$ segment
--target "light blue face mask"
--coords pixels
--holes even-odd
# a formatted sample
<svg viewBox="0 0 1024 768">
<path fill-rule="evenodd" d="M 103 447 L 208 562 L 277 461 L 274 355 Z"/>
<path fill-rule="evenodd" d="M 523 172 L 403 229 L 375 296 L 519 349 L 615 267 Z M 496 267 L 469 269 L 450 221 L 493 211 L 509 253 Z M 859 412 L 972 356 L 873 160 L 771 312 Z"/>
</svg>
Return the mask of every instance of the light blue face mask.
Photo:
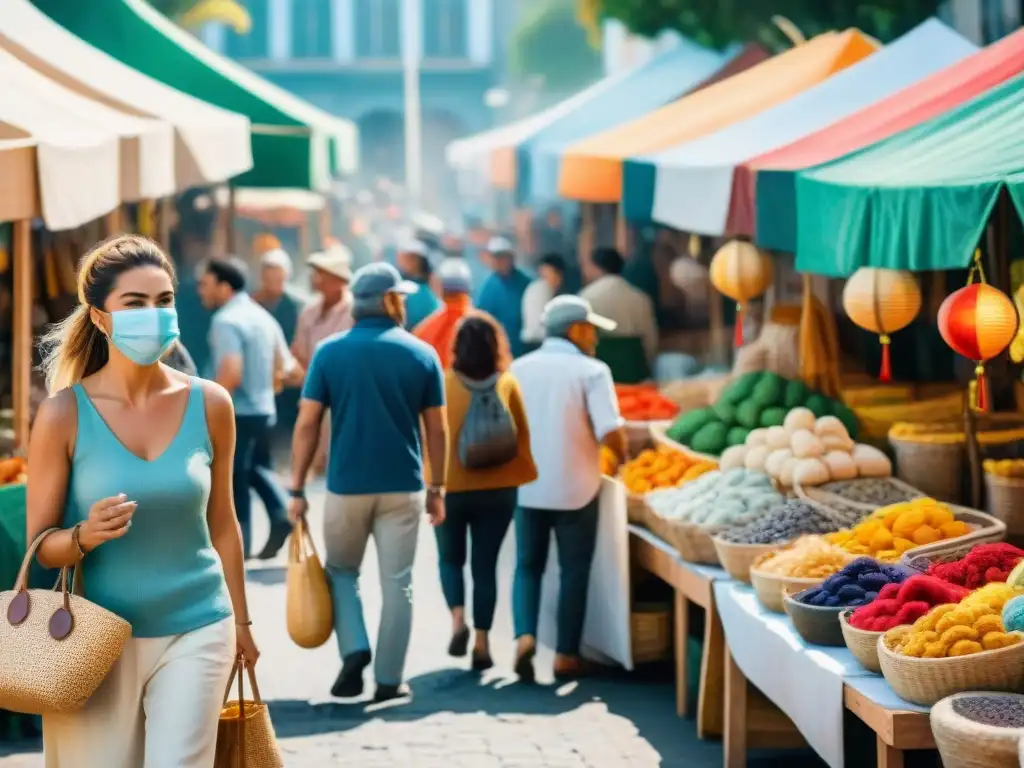
<svg viewBox="0 0 1024 768">
<path fill-rule="evenodd" d="M 126 357 L 139 365 L 151 365 L 157 363 L 178 339 L 180 335 L 176 310 L 172 307 L 159 307 L 122 310 L 111 313 L 112 322 L 111 343 Z"/>
</svg>

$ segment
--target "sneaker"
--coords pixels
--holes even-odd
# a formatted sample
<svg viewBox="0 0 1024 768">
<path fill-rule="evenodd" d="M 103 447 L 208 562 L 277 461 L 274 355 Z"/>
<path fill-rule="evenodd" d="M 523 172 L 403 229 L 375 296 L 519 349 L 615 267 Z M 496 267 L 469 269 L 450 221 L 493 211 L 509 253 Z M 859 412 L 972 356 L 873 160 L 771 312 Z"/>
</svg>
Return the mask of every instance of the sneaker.
<svg viewBox="0 0 1024 768">
<path fill-rule="evenodd" d="M 292 525 L 286 520 L 276 520 L 272 522 L 267 542 L 261 552 L 257 555 L 257 559 L 262 560 L 269 560 L 274 558 L 283 546 L 292 531 Z"/>
<path fill-rule="evenodd" d="M 412 693 L 408 686 L 404 684 L 398 685 L 392 685 L 378 684 L 375 694 L 373 699 L 375 703 L 381 703 L 402 698 L 411 698 Z"/>
<path fill-rule="evenodd" d="M 371 662 L 371 651 L 357 651 L 344 658 L 342 668 L 336 680 L 331 689 L 331 695 L 337 698 L 352 698 L 360 696 L 364 689 L 363 671 Z"/>
</svg>

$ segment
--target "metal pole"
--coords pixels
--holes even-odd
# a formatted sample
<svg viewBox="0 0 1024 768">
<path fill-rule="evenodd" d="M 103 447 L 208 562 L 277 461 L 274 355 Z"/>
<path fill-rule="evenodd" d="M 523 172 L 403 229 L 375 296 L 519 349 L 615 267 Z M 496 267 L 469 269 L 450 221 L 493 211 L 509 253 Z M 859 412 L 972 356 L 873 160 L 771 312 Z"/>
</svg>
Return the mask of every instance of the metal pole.
<svg viewBox="0 0 1024 768">
<path fill-rule="evenodd" d="M 31 407 L 31 375 L 34 345 L 32 322 L 33 290 L 31 247 L 32 233 L 30 219 L 16 221 L 13 226 L 13 326 L 12 330 L 13 352 L 13 401 L 15 441 L 18 448 L 27 452 Z"/>
<path fill-rule="evenodd" d="M 422 0 L 403 0 L 402 9 L 402 37 L 405 133 L 406 188 L 409 201 L 413 208 L 418 207 L 421 198 L 422 180 L 422 156 L 420 82 L 419 72 L 422 31 Z"/>
</svg>

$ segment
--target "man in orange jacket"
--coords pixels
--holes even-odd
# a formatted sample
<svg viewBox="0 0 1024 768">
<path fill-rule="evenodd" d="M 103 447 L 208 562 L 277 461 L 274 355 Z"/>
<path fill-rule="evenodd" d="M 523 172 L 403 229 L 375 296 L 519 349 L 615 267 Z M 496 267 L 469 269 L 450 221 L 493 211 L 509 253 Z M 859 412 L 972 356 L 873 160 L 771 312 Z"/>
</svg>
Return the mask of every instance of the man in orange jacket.
<svg viewBox="0 0 1024 768">
<path fill-rule="evenodd" d="M 458 324 L 465 315 L 473 309 L 471 297 L 471 274 L 468 266 L 462 258 L 446 258 L 438 267 L 435 273 L 441 292 L 442 306 L 418 324 L 413 330 L 415 336 L 434 347 L 445 370 L 451 368 L 452 358 L 452 348 Z"/>
</svg>

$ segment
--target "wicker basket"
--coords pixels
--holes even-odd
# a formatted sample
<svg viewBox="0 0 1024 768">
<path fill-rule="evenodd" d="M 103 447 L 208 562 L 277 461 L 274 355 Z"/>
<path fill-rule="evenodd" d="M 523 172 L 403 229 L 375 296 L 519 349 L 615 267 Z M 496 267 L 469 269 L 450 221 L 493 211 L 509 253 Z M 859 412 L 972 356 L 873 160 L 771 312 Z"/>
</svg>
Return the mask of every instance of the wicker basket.
<svg viewBox="0 0 1024 768">
<path fill-rule="evenodd" d="M 632 492 L 626 491 L 627 507 L 627 518 L 629 523 L 642 526 L 643 527 L 650 528 L 649 520 L 650 516 L 650 511 L 643 496 Z"/>
<path fill-rule="evenodd" d="M 1024 692 L 1024 642 L 1005 648 L 956 657 L 929 659 L 906 656 L 893 651 L 889 645 L 896 630 L 906 632 L 906 627 L 899 627 L 881 635 L 877 642 L 877 650 L 882 673 L 890 686 L 903 700 L 930 707 L 949 695 L 966 691 L 991 691 Z"/>
<path fill-rule="evenodd" d="M 880 673 L 881 669 L 877 649 L 878 638 L 885 633 L 878 631 L 871 631 L 859 629 L 849 624 L 849 618 L 854 610 L 846 609 L 839 614 L 839 622 L 844 642 L 846 646 L 861 665 L 873 672 Z"/>
<path fill-rule="evenodd" d="M 964 426 L 962 421 L 927 423 L 926 430 L 919 435 L 893 435 L 896 424 L 889 434 L 889 440 L 895 452 L 898 477 L 932 497 L 954 503 L 961 499 L 967 458 L 963 434 Z M 1024 418 L 1019 414 L 987 414 L 976 416 L 976 428 L 981 450 L 985 458 L 1015 457 L 1019 452 L 1020 433 Z M 931 443 L 920 438 L 925 435 L 934 436 L 946 435 L 950 439 Z"/>
<path fill-rule="evenodd" d="M 719 565 L 719 559 L 712 538 L 715 533 L 725 529 L 721 526 L 701 526 L 691 523 L 666 518 L 649 509 L 648 520 L 648 527 L 656 535 L 674 548 L 682 559 L 689 562 L 698 564 Z"/>
<path fill-rule="evenodd" d="M 838 617 L 845 609 L 837 607 L 823 607 L 808 605 L 799 601 L 800 596 L 810 590 L 794 587 L 786 590 L 783 595 L 784 612 L 790 617 L 794 627 L 803 640 L 809 644 L 836 647 L 843 647 L 845 643 Z"/>
<path fill-rule="evenodd" d="M 752 585 L 759 600 L 766 609 L 778 613 L 785 613 L 783 598 L 786 591 L 794 588 L 799 589 L 806 589 L 820 584 L 824 581 L 824 577 L 820 578 L 785 577 L 763 572 L 751 567 L 749 573 Z"/>
<path fill-rule="evenodd" d="M 969 717 L 957 711 L 957 705 L 968 703 L 964 700 L 979 697 L 987 699 L 1004 700 L 1018 711 L 1024 704 L 1024 696 L 1004 693 L 997 694 L 968 692 L 955 694 L 940 701 L 931 709 L 930 722 L 935 741 L 944 766 L 951 768 L 1019 768 L 1020 737 L 1024 736 L 1024 721 L 1019 728 L 1011 725 L 990 725 Z"/>
<path fill-rule="evenodd" d="M 1007 477 L 992 474 L 985 472 L 985 479 L 987 490 L 987 512 L 1005 524 L 1007 539 L 1012 543 L 1019 544 L 1024 542 L 1024 479 Z"/>
<path fill-rule="evenodd" d="M 1004 540 L 1006 531 L 1005 524 L 990 515 L 966 508 L 953 506 L 954 516 L 971 526 L 973 530 L 966 535 L 914 548 L 904 553 L 901 557 L 900 564 L 920 573 L 926 573 L 932 564 L 937 563 L 951 562 L 962 558 L 979 544 L 998 542 Z"/>
<path fill-rule="evenodd" d="M 633 662 L 643 663 L 663 660 L 671 655 L 672 639 L 671 609 L 666 603 L 639 603 L 634 606 L 631 616 L 631 633 Z"/>
<path fill-rule="evenodd" d="M 732 577 L 747 584 L 751 583 L 750 572 L 751 565 L 759 557 L 786 545 L 786 542 L 771 544 L 738 544 L 729 542 L 715 535 L 712 539 L 720 564 Z"/>
</svg>

